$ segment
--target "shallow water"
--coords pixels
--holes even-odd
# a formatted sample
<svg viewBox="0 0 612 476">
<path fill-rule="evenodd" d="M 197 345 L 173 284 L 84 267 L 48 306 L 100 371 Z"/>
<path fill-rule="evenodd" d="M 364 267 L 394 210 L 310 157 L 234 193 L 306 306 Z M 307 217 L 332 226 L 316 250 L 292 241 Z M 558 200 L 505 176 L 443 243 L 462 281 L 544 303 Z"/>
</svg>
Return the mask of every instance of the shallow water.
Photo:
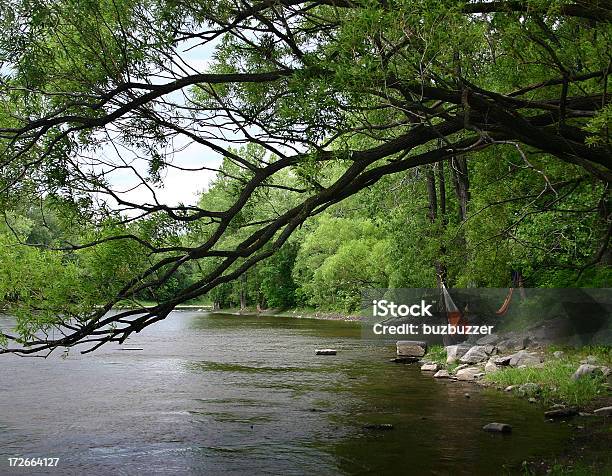
<svg viewBox="0 0 612 476">
<path fill-rule="evenodd" d="M 568 440 L 567 427 L 545 422 L 541 408 L 501 392 L 480 389 L 470 384 L 437 380 L 420 372 L 417 366 L 388 363 L 395 348 L 362 340 L 358 323 L 287 318 L 227 316 L 175 311 L 164 321 L 131 338 L 123 347 L 145 349 L 127 351 L 112 343 L 84 357 L 73 350 L 65 360 L 58 356 L 42 359 L 0 355 L 0 474 L 321 474 L 503 474 L 505 465 L 512 474 L 524 459 L 556 453 Z M 58 468 L 8 468 L 8 456 L 59 457 Z M 494 421 L 510 423 L 515 429 L 510 436 L 484 433 L 482 425 Z M 392 423 L 393 431 L 366 430 L 362 426 L 372 423 Z M 314 356 L 315 348 L 338 348 L 338 356 Z"/>
</svg>

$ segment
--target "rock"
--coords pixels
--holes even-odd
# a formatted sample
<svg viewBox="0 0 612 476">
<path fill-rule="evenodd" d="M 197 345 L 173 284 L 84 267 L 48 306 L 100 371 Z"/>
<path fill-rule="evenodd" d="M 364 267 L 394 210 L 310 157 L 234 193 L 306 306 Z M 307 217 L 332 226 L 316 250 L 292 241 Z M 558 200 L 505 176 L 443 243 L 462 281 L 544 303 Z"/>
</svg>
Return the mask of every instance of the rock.
<svg viewBox="0 0 612 476">
<path fill-rule="evenodd" d="M 467 398 L 471 398 L 470 394 L 468 393 L 464 393 L 464 397 Z"/>
<path fill-rule="evenodd" d="M 438 371 L 432 376 L 435 378 L 444 378 L 448 379 L 452 377 L 446 369 L 442 369 Z"/>
<path fill-rule="evenodd" d="M 517 386 L 515 385 L 509 385 L 511 386 L 507 386 L 504 390 L 506 392 L 510 392 L 514 390 Z"/>
<path fill-rule="evenodd" d="M 492 360 L 489 360 L 485 366 L 484 369 L 486 374 L 496 372 L 500 369 L 499 368 Z"/>
<path fill-rule="evenodd" d="M 495 423 L 490 423 L 484 426 L 483 430 L 488 432 L 509 433 L 513 432 L 512 431 L 512 427 L 508 424 L 503 423 L 499 423 L 493 422 Z"/>
<path fill-rule="evenodd" d="M 464 369 L 470 366 L 467 364 L 461 364 L 459 365 L 455 368 L 455 372 L 460 371 L 458 370 Z"/>
<path fill-rule="evenodd" d="M 427 350 L 427 343 L 423 341 L 397 341 L 396 345 L 397 351 L 397 355 L 403 357 L 423 357 Z"/>
<path fill-rule="evenodd" d="M 420 367 L 421 371 L 430 371 L 435 372 L 439 370 L 439 365 L 436 363 L 427 363 L 425 364 Z"/>
<path fill-rule="evenodd" d="M 495 357 L 491 359 L 495 365 L 500 366 L 509 366 L 510 361 L 512 357 L 512 355 L 508 355 L 510 356 L 503 356 Z"/>
<path fill-rule="evenodd" d="M 470 350 L 471 346 L 466 344 L 459 344 L 446 347 L 447 357 L 447 364 L 451 364 L 456 362 Z"/>
<path fill-rule="evenodd" d="M 492 346 L 473 346 L 467 351 L 465 355 L 459 359 L 462 363 L 466 363 L 471 364 L 478 363 L 487 360 L 493 349 Z"/>
<path fill-rule="evenodd" d="M 529 403 L 537 403 L 537 399 L 533 397 L 530 397 L 528 400 Z"/>
<path fill-rule="evenodd" d="M 509 365 L 513 367 L 517 367 L 521 366 L 532 367 L 541 363 L 542 361 L 538 355 L 522 350 L 510 356 Z"/>
<path fill-rule="evenodd" d="M 490 334 L 482 337 L 476 341 L 476 344 L 481 346 L 488 345 L 494 345 L 498 343 L 501 339 L 500 338 L 497 334 Z"/>
<path fill-rule="evenodd" d="M 414 363 L 419 361 L 419 357 L 397 357 L 389 360 L 391 361 L 389 362 L 400 363 Z"/>
<path fill-rule="evenodd" d="M 364 429 L 371 430 L 380 430 L 384 431 L 391 430 L 395 427 L 391 424 L 368 424 L 363 426 Z"/>
<path fill-rule="evenodd" d="M 584 359 L 580 361 L 580 363 L 585 364 L 589 364 L 593 365 L 598 363 L 598 361 L 597 357 L 590 355 Z"/>
<path fill-rule="evenodd" d="M 594 410 L 594 414 L 598 416 L 604 416 L 609 417 L 607 416 L 612 416 L 612 406 L 607 406 L 609 407 L 604 407 Z"/>
<path fill-rule="evenodd" d="M 334 349 L 316 349 L 315 352 L 316 355 L 336 355 L 337 353 L 338 352 Z"/>
<path fill-rule="evenodd" d="M 480 369 L 476 367 L 466 367 L 468 368 L 461 369 L 456 372 L 456 376 L 458 380 L 471 381 L 475 380 L 477 375 L 481 373 L 481 369 Z"/>
<path fill-rule="evenodd" d="M 555 351 L 553 354 L 554 357 L 558 359 L 559 359 L 565 356 L 565 353 L 562 351 Z"/>
<path fill-rule="evenodd" d="M 554 419 L 565 418 L 574 416 L 578 414 L 578 410 L 574 407 L 564 407 L 560 408 L 556 408 L 545 411 L 544 416 L 549 419 Z"/>
<path fill-rule="evenodd" d="M 572 380 L 578 380 L 585 377 L 593 375 L 597 373 L 603 373 L 600 367 L 594 365 L 588 364 L 581 364 L 572 376 Z"/>
<path fill-rule="evenodd" d="M 527 336 L 513 336 L 507 338 L 500 341 L 496 345 L 500 352 L 515 351 L 523 350 L 528 347 L 532 340 Z"/>
<path fill-rule="evenodd" d="M 518 393 L 523 396 L 533 395 L 539 393 L 541 389 L 539 385 L 535 383 L 528 382 L 528 383 L 523 384 L 518 387 Z"/>
</svg>

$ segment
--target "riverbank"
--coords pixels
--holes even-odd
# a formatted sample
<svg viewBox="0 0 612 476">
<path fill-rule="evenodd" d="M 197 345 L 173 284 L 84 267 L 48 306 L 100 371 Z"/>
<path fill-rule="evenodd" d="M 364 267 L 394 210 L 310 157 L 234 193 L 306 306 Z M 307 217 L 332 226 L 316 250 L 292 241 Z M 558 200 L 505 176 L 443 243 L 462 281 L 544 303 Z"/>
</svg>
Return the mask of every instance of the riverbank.
<svg viewBox="0 0 612 476">
<path fill-rule="evenodd" d="M 571 429 L 571 442 L 562 453 L 550 457 L 524 462 L 522 468 L 523 474 L 574 474 L 579 475 L 612 474 L 612 462 L 609 455 L 609 449 L 612 443 L 612 348 L 608 346 L 585 346 L 580 348 L 534 345 L 512 352 L 496 352 L 495 338 L 488 338 L 492 344 L 480 345 L 432 346 L 419 362 L 422 371 L 432 374 L 434 378 L 467 381 L 483 387 L 511 393 L 541 408 L 543 417 L 552 425 L 565 425 Z M 500 336 L 498 343 L 503 341 Z"/>
<path fill-rule="evenodd" d="M 289 317 L 301 319 L 335 320 L 353 322 L 361 320 L 360 315 L 349 315 L 337 312 L 328 312 L 318 311 L 311 309 L 293 309 L 289 310 L 271 309 L 259 310 L 251 308 L 239 309 L 241 308 L 227 308 L 208 311 L 214 314 L 224 314 L 244 316 L 280 317 Z"/>
</svg>

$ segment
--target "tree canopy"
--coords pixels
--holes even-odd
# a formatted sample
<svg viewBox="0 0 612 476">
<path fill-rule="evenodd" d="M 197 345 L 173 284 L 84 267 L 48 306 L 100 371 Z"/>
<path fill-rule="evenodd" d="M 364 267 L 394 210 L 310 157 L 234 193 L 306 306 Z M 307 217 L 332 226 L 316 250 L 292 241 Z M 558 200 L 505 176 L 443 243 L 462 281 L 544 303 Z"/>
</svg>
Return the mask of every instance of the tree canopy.
<svg viewBox="0 0 612 476">
<path fill-rule="evenodd" d="M 609 1 L 555 0 L 275 0 L 269 1 L 9 0 L 0 6 L 0 205 L 5 217 L 1 234 L 0 298 L 18 321 L 15 330 L 3 332 L 2 352 L 33 353 L 90 342 L 89 351 L 108 341 L 119 341 L 168 315 L 175 306 L 208 294 L 215 300 L 233 302 L 231 287 L 238 282 L 259 301 L 275 306 L 310 305 L 354 309 L 356 294 L 361 287 L 430 285 L 443 280 L 455 285 L 507 285 L 508 270 L 518 269 L 538 286 L 607 283 L 612 227 L 609 198 L 611 170 L 609 82 L 612 6 Z M 209 169 L 216 177 L 196 204 L 168 204 L 158 199 L 155 190 L 170 169 L 191 173 Z M 196 146 L 202 159 L 196 168 L 182 167 L 174 158 L 187 143 Z M 149 198 L 137 201 L 112 177 L 131 174 L 132 186 L 144 190 Z M 156 303 L 111 313 L 118 302 L 152 298 Z M 211 57 L 204 66 L 192 58 Z"/>
</svg>

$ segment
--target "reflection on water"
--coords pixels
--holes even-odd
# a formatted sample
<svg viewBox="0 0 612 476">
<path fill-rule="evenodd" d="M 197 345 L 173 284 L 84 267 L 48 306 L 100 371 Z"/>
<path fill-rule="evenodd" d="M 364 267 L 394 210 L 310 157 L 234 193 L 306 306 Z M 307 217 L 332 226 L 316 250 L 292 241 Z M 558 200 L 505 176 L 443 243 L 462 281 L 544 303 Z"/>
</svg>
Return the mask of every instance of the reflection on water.
<svg viewBox="0 0 612 476">
<path fill-rule="evenodd" d="M 114 343 L 84 357 L 73 350 L 65 361 L 57 357 L 43 359 L 2 356 L 0 399 L 0 474 L 32 474 L 36 471 L 10 470 L 7 456 L 60 457 L 59 467 L 39 474 L 247 474 L 260 473 L 285 474 L 492 474 L 505 465 L 516 465 L 531 456 L 553 453 L 567 440 L 566 428 L 544 422 L 541 409 L 499 392 L 480 390 L 468 384 L 439 381 L 420 373 L 417 367 L 389 364 L 394 348 L 361 341 L 359 324 L 286 318 L 244 317 L 175 312 L 166 320 L 130 339 L 126 347 L 139 347 L 143 351 L 120 351 Z M 511 436 L 484 433 L 480 427 L 492 421 L 508 422 L 515 428 Z M 392 423 L 395 429 L 382 432 L 363 429 L 367 423 Z M 338 348 L 338 356 L 314 356 L 314 348 Z"/>
</svg>

